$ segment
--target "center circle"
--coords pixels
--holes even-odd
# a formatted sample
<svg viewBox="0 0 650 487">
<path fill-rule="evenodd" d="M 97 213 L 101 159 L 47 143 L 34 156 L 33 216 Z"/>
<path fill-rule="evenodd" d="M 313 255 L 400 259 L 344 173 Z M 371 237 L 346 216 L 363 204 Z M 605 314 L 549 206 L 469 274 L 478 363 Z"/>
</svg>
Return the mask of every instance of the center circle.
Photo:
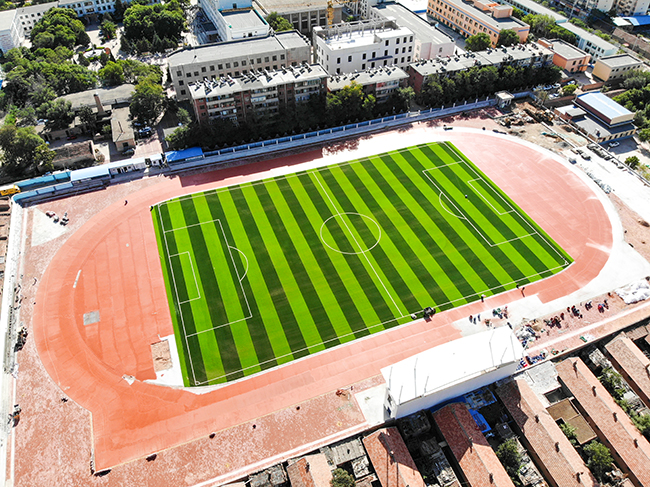
<svg viewBox="0 0 650 487">
<path fill-rule="evenodd" d="M 323 222 L 320 229 L 320 237 L 324 245 L 330 249 L 336 252 L 348 255 L 362 254 L 371 250 L 378 245 L 381 238 L 381 229 L 378 223 L 372 218 L 362 214 L 351 212 L 346 212 L 332 216 Z"/>
</svg>

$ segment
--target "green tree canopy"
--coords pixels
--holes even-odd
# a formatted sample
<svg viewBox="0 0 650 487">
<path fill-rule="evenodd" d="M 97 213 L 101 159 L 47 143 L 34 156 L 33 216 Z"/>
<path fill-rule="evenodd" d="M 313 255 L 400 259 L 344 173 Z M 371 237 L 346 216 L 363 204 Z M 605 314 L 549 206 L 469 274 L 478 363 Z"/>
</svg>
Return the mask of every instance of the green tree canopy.
<svg viewBox="0 0 650 487">
<path fill-rule="evenodd" d="M 266 20 L 270 26 L 275 32 L 279 32 L 284 31 L 293 30 L 293 26 L 291 22 L 287 19 L 281 16 L 276 12 L 271 12 L 266 18 Z"/>
<path fill-rule="evenodd" d="M 140 51 L 144 49 L 148 50 L 154 47 L 159 51 L 176 46 L 180 40 L 181 34 L 186 28 L 185 15 L 182 5 L 176 0 L 171 0 L 163 5 L 159 4 L 153 5 L 144 5 L 133 2 L 126 11 L 124 15 L 124 37 Z"/>
<path fill-rule="evenodd" d="M 602 374 L 598 378 L 601 383 L 608 391 L 614 399 L 619 400 L 624 396 L 625 390 L 623 386 L 623 382 L 622 377 L 620 374 L 610 367 L 603 368 Z"/>
<path fill-rule="evenodd" d="M 102 20 L 101 27 L 103 34 L 104 39 L 108 40 L 115 39 L 117 30 L 117 25 L 113 22 L 109 20 Z"/>
<path fill-rule="evenodd" d="M 353 81 L 352 83 L 345 86 L 340 90 L 328 93 L 326 101 L 326 108 L 331 125 L 344 123 L 350 120 L 364 119 L 373 112 L 376 101 L 374 96 L 365 94 L 361 85 Z"/>
<path fill-rule="evenodd" d="M 331 487 L 355 487 L 355 481 L 353 477 L 345 470 L 340 468 L 336 468 L 332 473 L 332 478 L 330 482 Z"/>
<path fill-rule="evenodd" d="M 492 46 L 492 42 L 490 36 L 487 34 L 482 32 L 475 35 L 468 37 L 465 42 L 466 49 L 470 51 L 481 51 L 486 49 Z"/>
<path fill-rule="evenodd" d="M 162 112 L 165 102 L 166 97 L 162 86 L 152 77 L 148 77 L 139 81 L 135 88 L 130 107 L 131 114 L 134 118 L 149 124 L 153 123 Z"/>
<path fill-rule="evenodd" d="M 598 480 L 602 482 L 604 479 L 604 474 L 613 469 L 613 459 L 609 450 L 606 446 L 599 442 L 594 440 L 583 448 L 584 453 L 587 455 L 587 466 Z"/>
<path fill-rule="evenodd" d="M 640 162 L 638 157 L 636 156 L 630 156 L 625 159 L 625 164 L 629 166 L 631 169 L 635 169 L 638 167 L 639 163 Z"/>
<path fill-rule="evenodd" d="M 67 128 L 73 121 L 75 117 L 71 102 L 61 99 L 47 102 L 38 107 L 37 114 L 42 118 L 47 119 L 46 125 L 49 129 L 56 130 Z"/>
<path fill-rule="evenodd" d="M 64 46 L 68 48 L 72 48 L 77 45 L 86 45 L 90 43 L 90 39 L 86 33 L 84 25 L 78 18 L 74 10 L 66 8 L 52 8 L 46 12 L 43 16 L 34 26 L 31 33 L 32 45 L 34 49 L 41 48 L 48 48 L 53 49 L 59 46 Z"/>
<path fill-rule="evenodd" d="M 104 68 L 100 69 L 98 73 L 100 79 L 104 85 L 109 86 L 115 86 L 123 84 L 125 81 L 124 70 L 121 64 L 116 62 L 109 61 Z"/>
<path fill-rule="evenodd" d="M 518 474 L 521 467 L 522 457 L 519 449 L 517 440 L 511 438 L 502 443 L 496 450 L 496 454 L 503 465 L 506 471 L 511 478 L 518 478 Z"/>
<path fill-rule="evenodd" d="M 578 87 L 576 84 L 571 84 L 569 85 L 565 85 L 562 89 L 562 93 L 564 96 L 568 96 L 574 94 Z"/>
<path fill-rule="evenodd" d="M 54 157 L 54 153 L 35 132 L 33 127 L 19 127 L 9 124 L 5 124 L 0 130 L 0 162 L 2 162 L 2 168 L 8 176 L 17 177 L 30 176 L 39 171 L 44 172 L 52 169 L 52 161 Z"/>
<path fill-rule="evenodd" d="M 504 29 L 500 32 L 497 44 L 497 46 L 511 46 L 520 43 L 519 35 L 514 30 L 510 29 Z"/>
</svg>

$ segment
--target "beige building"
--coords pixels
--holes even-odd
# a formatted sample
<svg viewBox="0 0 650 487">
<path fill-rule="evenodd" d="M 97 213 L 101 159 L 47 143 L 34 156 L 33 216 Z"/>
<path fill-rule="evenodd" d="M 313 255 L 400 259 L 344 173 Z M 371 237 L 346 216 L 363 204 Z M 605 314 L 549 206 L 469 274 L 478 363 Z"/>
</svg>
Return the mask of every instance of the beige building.
<svg viewBox="0 0 650 487">
<path fill-rule="evenodd" d="M 327 82 L 327 88 L 329 92 L 336 92 L 349 85 L 355 83 L 362 86 L 365 93 L 374 95 L 378 103 L 386 101 L 391 94 L 400 88 L 406 86 L 409 77 L 405 71 L 396 66 L 388 67 L 388 66 L 368 70 L 358 73 L 331 76 Z"/>
<path fill-rule="evenodd" d="M 592 74 L 596 77 L 606 82 L 620 79 L 626 74 L 634 70 L 639 69 L 642 65 L 641 61 L 628 54 L 619 54 L 617 55 L 604 57 L 597 60 L 594 67 Z"/>
<path fill-rule="evenodd" d="M 559 39 L 549 40 L 543 38 L 538 40 L 539 44 L 552 50 L 554 54 L 553 60 L 553 64 L 570 73 L 583 72 L 587 69 L 591 55 L 566 42 Z"/>
<path fill-rule="evenodd" d="M 460 0 L 428 0 L 427 14 L 449 27 L 467 37 L 482 33 L 489 35 L 492 41 L 492 47 L 496 46 L 501 31 L 507 29 L 515 31 L 522 43 L 527 40 L 530 26 L 512 16 L 513 8 L 508 5 L 504 5 L 494 2 L 475 0 L 471 3 Z"/>
<path fill-rule="evenodd" d="M 289 66 L 297 66 L 303 63 L 309 63 L 311 59 L 311 45 L 305 37 L 294 31 L 288 31 L 264 38 L 256 38 L 209 45 L 178 51 L 169 56 L 168 61 L 170 75 L 178 100 L 187 100 L 192 98 L 189 88 L 190 84 L 211 80 L 238 78 L 251 72 L 270 71 L 276 71 Z"/>
<path fill-rule="evenodd" d="M 343 8 L 343 4 L 325 0 L 311 0 L 308 2 L 303 2 L 295 0 L 255 0 L 253 3 L 254 7 L 265 17 L 274 11 L 292 23 L 294 29 L 304 35 L 310 36 L 314 26 L 324 26 L 340 23 L 343 19 L 342 14 Z M 332 17 L 328 23 L 328 13 Z"/>
</svg>

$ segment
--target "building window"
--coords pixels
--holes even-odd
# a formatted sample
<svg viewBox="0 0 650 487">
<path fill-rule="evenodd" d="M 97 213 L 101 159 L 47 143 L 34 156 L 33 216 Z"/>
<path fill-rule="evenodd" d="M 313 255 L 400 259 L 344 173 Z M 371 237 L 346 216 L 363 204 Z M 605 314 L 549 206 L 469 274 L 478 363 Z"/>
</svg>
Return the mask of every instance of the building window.
<svg viewBox="0 0 650 487">
<path fill-rule="evenodd" d="M 221 70 L 219 71 L 223 70 L 223 64 L 218 64 L 218 70 Z"/>
<path fill-rule="evenodd" d="M 395 51 L 395 55 L 399 54 L 399 48 L 396 48 Z"/>
<path fill-rule="evenodd" d="M 400 39 L 398 37 L 396 40 L 396 44 L 399 44 L 400 43 Z"/>
<path fill-rule="evenodd" d="M 388 46 L 389 44 L 389 40 L 386 40 L 385 42 L 385 46 Z"/>
<path fill-rule="evenodd" d="M 177 71 L 177 76 L 180 76 L 178 77 L 182 76 L 182 72 L 181 71 Z"/>
<path fill-rule="evenodd" d="M 202 71 L 203 73 L 207 71 L 206 67 L 202 67 L 201 69 L 201 73 Z"/>
<path fill-rule="evenodd" d="M 348 62 L 352 62 L 352 56 L 350 56 L 352 55 L 348 56 Z"/>
<path fill-rule="evenodd" d="M 364 61 L 366 58 L 366 53 L 363 53 L 362 58 Z"/>
<path fill-rule="evenodd" d="M 246 66 L 246 60 L 242 60 L 241 64 L 243 65 L 241 66 Z"/>
<path fill-rule="evenodd" d="M 341 57 L 337 58 L 337 64 L 340 64 L 341 62 L 341 58 L 339 58 Z"/>
<path fill-rule="evenodd" d="M 277 55 L 273 55 L 272 58 L 273 61 L 277 61 Z"/>
<path fill-rule="evenodd" d="M 268 56 L 264 58 L 264 62 L 267 63 L 269 62 L 269 58 Z"/>
<path fill-rule="evenodd" d="M 262 62 L 261 58 L 257 58 L 257 64 L 261 64 Z"/>
<path fill-rule="evenodd" d="M 385 50 L 384 55 L 384 56 L 388 56 L 388 50 Z"/>
<path fill-rule="evenodd" d="M 280 60 L 285 60 L 285 54 L 281 54 L 280 56 Z"/>
<path fill-rule="evenodd" d="M 186 72 L 186 77 L 189 78 L 191 77 L 191 73 L 189 71 L 187 74 Z"/>
<path fill-rule="evenodd" d="M 237 67 L 239 66 L 239 62 L 235 61 L 234 63 L 233 61 L 233 67 Z"/>
<path fill-rule="evenodd" d="M 181 95 L 185 95 L 186 93 L 186 91 L 185 90 L 181 90 Z"/>
<path fill-rule="evenodd" d="M 194 76 L 197 77 L 199 76 L 199 72 L 197 70 L 195 73 L 194 71 Z"/>
<path fill-rule="evenodd" d="M 387 60 L 384 60 L 383 63 L 384 66 L 388 65 L 387 64 Z"/>
<path fill-rule="evenodd" d="M 366 68 L 366 64 L 364 64 L 366 63 L 362 64 L 362 70 L 365 70 Z"/>
<path fill-rule="evenodd" d="M 210 71 L 215 71 L 215 66 L 213 65 L 210 66 Z"/>
<path fill-rule="evenodd" d="M 179 80 L 179 86 L 183 86 L 184 85 L 184 81 L 183 80 Z"/>
<path fill-rule="evenodd" d="M 226 69 L 230 69 L 231 66 L 230 63 L 225 63 L 225 65 Z"/>
</svg>

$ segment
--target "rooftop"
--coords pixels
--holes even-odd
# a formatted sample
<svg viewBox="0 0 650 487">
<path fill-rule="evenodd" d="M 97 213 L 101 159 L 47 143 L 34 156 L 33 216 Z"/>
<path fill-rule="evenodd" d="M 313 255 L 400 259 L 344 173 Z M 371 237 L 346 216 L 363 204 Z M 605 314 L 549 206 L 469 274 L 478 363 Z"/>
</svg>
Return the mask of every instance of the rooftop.
<svg viewBox="0 0 650 487">
<path fill-rule="evenodd" d="M 587 485 L 596 486 L 596 482 L 580 456 L 545 408 L 532 389 L 524 379 L 516 379 L 497 388 L 496 392 L 521 430 L 531 448 L 544 466 L 553 480 L 555 485 L 582 487 Z"/>
<path fill-rule="evenodd" d="M 130 116 L 130 111 L 128 107 L 122 108 L 114 109 L 112 115 L 111 120 L 112 138 L 115 143 L 121 148 L 120 142 L 134 141 L 134 132 L 129 120 Z"/>
<path fill-rule="evenodd" d="M 318 64 L 312 65 L 304 65 L 296 67 L 290 66 L 284 69 L 265 73 L 249 73 L 241 77 L 235 78 L 224 78 L 217 80 L 208 80 L 201 82 L 194 83 L 189 85 L 191 95 L 193 99 L 208 98 L 227 95 L 239 92 L 265 88 L 303 81 L 307 81 L 326 78 L 329 74 Z"/>
<path fill-rule="evenodd" d="M 170 68 L 195 63 L 204 63 L 221 59 L 239 58 L 247 56 L 253 58 L 268 52 L 276 52 L 297 47 L 305 47 L 310 48 L 309 42 L 296 31 L 288 31 L 266 37 L 245 39 L 207 45 L 178 51 L 169 56 L 168 60 Z"/>
<path fill-rule="evenodd" d="M 341 49 L 346 49 L 351 47 L 370 46 L 386 38 L 405 36 L 410 36 L 414 33 L 409 29 L 404 27 L 400 27 L 396 22 L 387 20 L 385 21 L 363 21 L 350 23 L 340 24 L 327 28 L 316 27 L 314 31 L 318 36 L 324 39 L 330 49 L 334 50 Z"/>
<path fill-rule="evenodd" d="M 614 136 L 630 130 L 634 129 L 634 125 L 630 122 L 623 124 L 609 126 L 591 114 L 585 112 L 584 117 L 572 119 L 572 122 L 579 127 L 585 130 L 587 133 L 595 135 L 600 138 L 604 138 L 610 136 Z M 568 106 L 555 108 L 558 112 L 567 113 L 572 113 L 575 108 L 574 106 Z M 576 113 L 576 117 L 580 117 L 580 113 Z"/>
<path fill-rule="evenodd" d="M 397 3 L 378 4 L 375 8 L 388 19 L 393 18 L 396 20 L 397 24 L 408 29 L 413 32 L 416 38 L 422 42 L 433 42 L 437 44 L 450 42 L 454 42 L 451 38 L 430 24 L 421 17 L 402 5 Z"/>
<path fill-rule="evenodd" d="M 280 14 L 294 12 L 300 12 L 319 9 L 323 10 L 327 9 L 329 3 L 328 0 L 310 0 L 308 3 L 300 0 L 255 0 L 262 8 L 265 12 L 276 12 Z M 338 5 L 335 3 L 333 8 L 342 8 L 342 5 Z"/>
<path fill-rule="evenodd" d="M 389 390 L 400 391 L 393 397 L 402 404 L 422 396 L 442 390 L 482 374 L 486 371 L 519 361 L 523 355 L 523 347 L 510 328 L 505 326 L 470 335 L 438 346 L 403 360 L 381 370 Z M 414 380 L 414 370 L 420 371 Z M 447 373 L 441 374 L 442 369 Z"/>
<path fill-rule="evenodd" d="M 597 93 L 588 93 L 580 95 L 576 98 L 577 105 L 578 104 L 597 111 L 607 118 L 611 120 L 617 117 L 627 117 L 634 114 L 604 94 L 599 92 Z"/>
<path fill-rule="evenodd" d="M 617 51 L 618 49 L 612 44 L 596 35 L 589 32 L 581 28 L 576 25 L 569 22 L 566 22 L 561 25 L 561 27 L 565 28 L 580 38 L 588 42 L 592 45 L 601 49 L 604 51 L 608 51 L 612 50 Z"/>
<path fill-rule="evenodd" d="M 83 106 L 95 106 L 96 103 L 93 95 L 98 94 L 101 101 L 105 108 L 112 105 L 126 102 L 130 99 L 135 87 L 133 84 L 124 84 L 119 86 L 107 88 L 99 88 L 62 96 L 61 98 L 72 103 L 73 110 Z"/>
<path fill-rule="evenodd" d="M 381 67 L 368 70 L 357 73 L 352 73 L 348 74 L 331 76 L 328 80 L 328 91 L 337 91 L 354 82 L 363 86 L 382 82 L 403 80 L 409 77 L 403 70 L 396 66 L 386 67 Z"/>
<path fill-rule="evenodd" d="M 331 469 L 324 454 L 315 454 L 306 456 L 293 463 L 288 465 L 287 469 L 287 473 L 292 487 L 330 487 L 330 482 L 332 478 Z"/>
<path fill-rule="evenodd" d="M 0 12 L 0 31 L 7 30 L 11 29 L 14 19 L 16 12 L 15 10 L 6 10 Z"/>
<path fill-rule="evenodd" d="M 525 11 L 529 11 L 537 14 L 550 16 L 558 23 L 566 22 L 568 18 L 548 8 L 544 7 L 539 3 L 538 3 L 533 0 L 503 0 L 503 3 L 511 5 L 516 6 Z"/>
<path fill-rule="evenodd" d="M 493 450 L 470 413 L 466 403 L 452 403 L 435 412 L 434 419 L 458 462 L 469 484 L 473 486 L 486 485 L 486 478 L 491 480 L 490 485 L 497 487 L 513 487 L 513 483 Z"/>
<path fill-rule="evenodd" d="M 499 30 L 507 29 L 511 29 L 517 32 L 523 28 L 528 27 L 528 25 L 518 19 L 512 17 L 496 18 L 484 12 L 468 2 L 461 0 L 444 0 L 442 1 L 462 11 L 466 12 L 476 19 L 487 25 Z"/>
<path fill-rule="evenodd" d="M 364 438 L 363 442 L 382 487 L 425 487 L 425 484 L 399 432 L 395 426 L 381 429 Z"/>
<path fill-rule="evenodd" d="M 597 61 L 602 63 L 612 68 L 620 67 L 624 67 L 636 64 L 642 64 L 642 61 L 628 54 L 619 54 L 615 55 L 609 56 L 599 58 Z"/>
<path fill-rule="evenodd" d="M 584 58 L 590 55 L 582 50 L 560 39 L 553 39 L 548 42 L 552 43 L 552 51 L 566 59 Z"/>
<path fill-rule="evenodd" d="M 631 339 L 624 335 L 619 335 L 607 344 L 605 348 L 617 365 L 631 381 L 631 385 L 646 403 L 650 398 L 650 377 L 648 373 L 650 365 L 650 361 L 636 345 Z"/>
<path fill-rule="evenodd" d="M 267 24 L 253 8 L 249 10 L 233 11 L 225 12 L 221 12 L 221 14 L 227 23 L 229 28 L 238 29 L 255 26 L 263 26 Z"/>
<path fill-rule="evenodd" d="M 600 433 L 599 437 L 607 439 L 613 449 L 641 485 L 650 485 L 650 445 L 594 374 L 589 369 L 580 358 L 569 358 L 559 363 L 556 367 L 561 381 L 576 399 Z"/>
</svg>

